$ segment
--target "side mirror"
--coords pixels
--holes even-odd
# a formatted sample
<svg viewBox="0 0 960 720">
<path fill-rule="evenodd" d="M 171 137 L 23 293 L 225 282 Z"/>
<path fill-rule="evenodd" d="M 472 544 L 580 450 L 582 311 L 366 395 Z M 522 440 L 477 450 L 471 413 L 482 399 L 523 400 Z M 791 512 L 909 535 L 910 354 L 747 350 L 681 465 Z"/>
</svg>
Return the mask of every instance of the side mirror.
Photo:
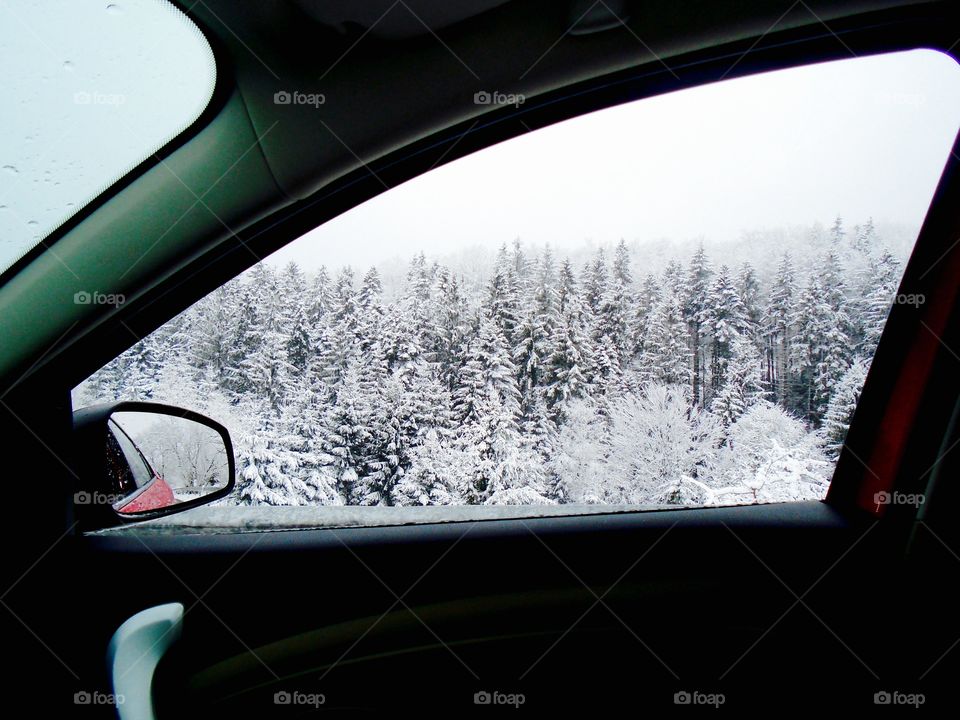
<svg viewBox="0 0 960 720">
<path fill-rule="evenodd" d="M 235 484 L 235 461 L 228 431 L 220 424 L 195 412 L 161 404 L 140 402 L 119 402 L 83 408 L 74 412 L 75 456 L 78 462 L 80 484 L 74 498 L 77 518 L 83 530 L 100 529 L 178 512 L 212 502 L 228 494 Z"/>
</svg>

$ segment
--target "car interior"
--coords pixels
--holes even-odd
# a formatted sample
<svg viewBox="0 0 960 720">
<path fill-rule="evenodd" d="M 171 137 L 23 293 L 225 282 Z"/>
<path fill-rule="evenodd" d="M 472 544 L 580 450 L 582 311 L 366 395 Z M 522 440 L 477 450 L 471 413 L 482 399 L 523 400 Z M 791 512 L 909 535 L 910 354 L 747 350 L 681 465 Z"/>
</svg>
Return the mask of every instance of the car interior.
<svg viewBox="0 0 960 720">
<path fill-rule="evenodd" d="M 259 718 L 400 708 L 488 713 L 487 703 L 527 709 L 675 709 L 678 704 L 873 710 L 877 704 L 952 706 L 960 661 L 960 619 L 955 611 L 960 570 L 960 531 L 955 520 L 960 371 L 960 282 L 960 145 L 953 145 L 899 290 L 925 296 L 925 305 L 893 306 L 825 500 L 738 507 L 664 510 L 388 526 L 221 533 L 85 533 L 84 510 L 73 501 L 86 476 L 90 433 L 76 427 L 70 389 L 131 345 L 266 255 L 361 203 L 439 165 L 561 121 L 634 100 L 768 71 L 923 47 L 959 59 L 960 15 L 956 2 L 914 0 L 761 0 L 742 2 L 635 0 L 395 0 L 273 0 L 250 2 L 171 0 L 203 33 L 217 61 L 213 98 L 193 125 L 109 187 L 0 275 L 0 429 L 9 474 L 2 595 L 7 695 L 42 686 L 32 705 L 68 716 Z M 111 640 L 134 615 L 173 604 L 180 611 L 152 616 L 164 631 L 140 636 L 136 659 L 154 653 L 156 669 L 138 686 L 144 694 L 120 704 L 76 704 L 76 693 L 117 693 Z M 69 299 L 91 286 L 126 296 L 123 305 L 75 304 Z M 524 95 L 523 105 L 477 105 L 476 92 L 495 88 Z M 324 111 L 273 99 L 292 89 L 325 95 Z M 880 505 L 876 493 L 923 494 L 923 505 Z"/>
</svg>

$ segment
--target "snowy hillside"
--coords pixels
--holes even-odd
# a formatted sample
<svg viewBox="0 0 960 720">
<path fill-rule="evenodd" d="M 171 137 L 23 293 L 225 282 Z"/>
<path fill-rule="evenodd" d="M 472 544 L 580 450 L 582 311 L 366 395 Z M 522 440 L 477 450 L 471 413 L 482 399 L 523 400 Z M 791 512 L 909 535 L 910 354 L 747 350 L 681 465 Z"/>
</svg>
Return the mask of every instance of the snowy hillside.
<svg viewBox="0 0 960 720">
<path fill-rule="evenodd" d="M 378 267 L 357 275 L 349 268 L 307 274 L 292 264 L 278 271 L 263 262 L 211 294 L 103 368 L 73 392 L 75 407 L 112 399 L 153 399 L 198 410 L 228 425 L 237 449 L 238 484 L 230 504 L 281 506 L 559 505 L 582 504 L 646 506 L 771 502 L 822 498 L 902 273 L 907 244 L 900 235 L 888 247 L 870 222 L 845 230 L 839 218 L 829 230 L 812 228 L 804 242 L 768 243 L 756 263 L 725 264 L 750 254 L 743 245 L 698 246 L 668 258 L 662 245 L 653 264 L 622 242 L 575 263 L 544 248 L 507 245 L 487 265 L 462 273 L 421 255 L 411 258 L 404 279 L 385 292 Z M 743 243 L 761 243 L 756 233 Z"/>
</svg>

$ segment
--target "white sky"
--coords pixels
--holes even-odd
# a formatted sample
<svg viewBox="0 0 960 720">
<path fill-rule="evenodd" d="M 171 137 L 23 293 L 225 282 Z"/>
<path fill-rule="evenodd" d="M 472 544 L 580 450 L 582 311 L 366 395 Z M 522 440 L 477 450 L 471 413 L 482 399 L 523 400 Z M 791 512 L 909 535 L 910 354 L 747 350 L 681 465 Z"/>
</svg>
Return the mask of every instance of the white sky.
<svg viewBox="0 0 960 720">
<path fill-rule="evenodd" d="M 876 222 L 920 226 L 960 124 L 960 66 L 943 54 L 925 50 L 833 62 L 724 82 L 623 105 L 564 122 L 500 144 L 448 164 L 397 187 L 328 222 L 270 257 L 270 263 L 284 264 L 293 258 L 306 268 L 379 265 L 396 257 L 405 260 L 420 250 L 438 257 L 474 246 L 492 249 L 519 236 L 525 244 L 550 243 L 558 249 L 582 246 L 585 241 L 603 243 L 703 237 L 709 241 L 729 241 L 747 230 L 830 222 L 840 213 L 850 226 L 872 216 Z"/>
</svg>

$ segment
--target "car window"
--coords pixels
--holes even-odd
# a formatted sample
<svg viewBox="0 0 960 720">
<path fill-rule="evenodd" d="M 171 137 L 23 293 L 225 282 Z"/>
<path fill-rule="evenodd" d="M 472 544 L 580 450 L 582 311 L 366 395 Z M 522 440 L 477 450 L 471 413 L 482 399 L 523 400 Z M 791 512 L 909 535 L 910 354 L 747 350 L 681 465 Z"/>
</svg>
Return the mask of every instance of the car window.
<svg viewBox="0 0 960 720">
<path fill-rule="evenodd" d="M 125 469 L 128 469 L 137 488 L 143 487 L 152 479 L 154 475 L 140 450 L 122 427 L 111 419 L 108 423 L 108 444 L 115 444 L 122 451 L 122 459 L 125 465 Z"/>
<path fill-rule="evenodd" d="M 212 97 L 216 74 L 213 52 L 203 34 L 178 8 L 165 0 L 70 0 L 6 0 L 0 4 L 0 65 L 4 73 L 4 99 L 0 106 L 0 272 L 8 268 L 103 191 L 194 122 Z"/>
<path fill-rule="evenodd" d="M 921 307 L 924 297 L 897 294 L 902 274 L 960 124 L 960 73 L 954 61 L 933 51 L 914 51 L 815 65 L 729 81 L 617 106 L 538 130 L 450 163 L 376 197 L 311 232 L 219 288 L 108 364 L 74 390 L 74 406 L 118 399 L 158 400 L 206 413 L 229 427 L 236 443 L 238 483 L 226 501 L 155 522 L 222 526 L 360 524 L 823 499 L 892 303 Z"/>
</svg>

